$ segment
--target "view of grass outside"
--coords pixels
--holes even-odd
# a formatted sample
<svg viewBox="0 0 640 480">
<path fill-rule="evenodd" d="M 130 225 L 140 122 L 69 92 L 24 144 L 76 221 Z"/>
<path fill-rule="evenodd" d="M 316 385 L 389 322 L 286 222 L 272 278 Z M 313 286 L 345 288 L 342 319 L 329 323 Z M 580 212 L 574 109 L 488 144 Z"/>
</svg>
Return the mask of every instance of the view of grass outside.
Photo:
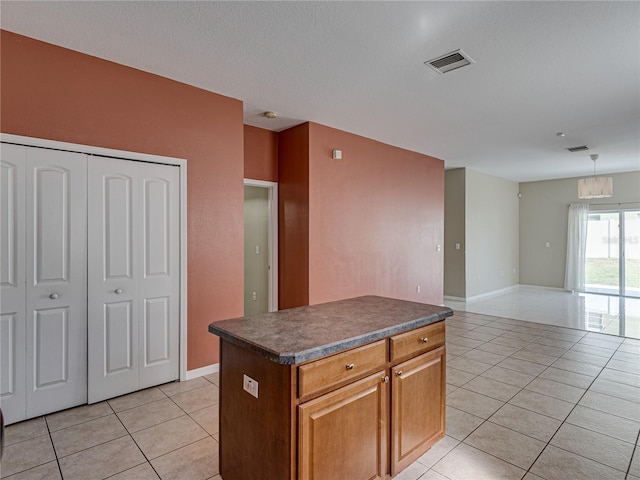
<svg viewBox="0 0 640 480">
<path fill-rule="evenodd" d="M 623 295 L 640 296 L 640 211 L 636 210 L 620 212 L 597 212 L 589 213 L 588 219 L 585 273 L 586 290 L 601 293 L 617 293 L 621 287 L 619 275 L 621 251 L 624 251 L 624 259 L 625 271 Z M 624 239 L 620 239 L 620 231 L 624 232 Z"/>
<path fill-rule="evenodd" d="M 619 258 L 588 258 L 586 262 L 585 271 L 585 283 L 588 285 L 594 285 L 619 286 Z M 625 271 L 625 284 L 627 288 L 640 288 L 640 259 L 627 259 Z"/>
</svg>

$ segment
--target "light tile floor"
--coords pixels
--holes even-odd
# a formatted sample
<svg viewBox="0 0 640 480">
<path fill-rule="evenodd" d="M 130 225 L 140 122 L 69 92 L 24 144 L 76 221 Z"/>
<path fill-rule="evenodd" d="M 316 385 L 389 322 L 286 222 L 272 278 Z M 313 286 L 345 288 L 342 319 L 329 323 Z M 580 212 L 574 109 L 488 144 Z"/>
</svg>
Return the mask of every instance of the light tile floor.
<svg viewBox="0 0 640 480">
<path fill-rule="evenodd" d="M 640 338 L 640 298 L 586 293 L 575 294 L 558 289 L 529 286 L 519 286 L 504 293 L 465 302 L 453 300 L 445 300 L 445 304 L 457 311 L 465 311 L 547 324 L 635 338 Z"/>
<path fill-rule="evenodd" d="M 398 476 L 398 480 L 448 480 L 505 479 L 545 480 L 619 479 L 640 480 L 640 340 L 506 318 L 459 311 L 447 321 L 447 436 Z M 9 426 L 1 477 L 15 479 L 220 479 L 218 468 L 218 378 L 216 374 L 184 382 L 164 385 L 89 406 L 83 406 Z"/>
</svg>

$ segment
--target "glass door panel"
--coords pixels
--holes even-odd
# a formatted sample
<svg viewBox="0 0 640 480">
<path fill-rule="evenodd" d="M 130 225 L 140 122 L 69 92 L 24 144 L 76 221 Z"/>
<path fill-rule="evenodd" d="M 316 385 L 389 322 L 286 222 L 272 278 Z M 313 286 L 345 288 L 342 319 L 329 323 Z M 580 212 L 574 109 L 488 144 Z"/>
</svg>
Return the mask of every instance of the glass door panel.
<svg viewBox="0 0 640 480">
<path fill-rule="evenodd" d="M 624 243 L 623 247 L 624 269 L 624 295 L 632 297 L 640 297 L 640 211 L 627 211 L 623 212 Z"/>
<path fill-rule="evenodd" d="M 586 292 L 620 295 L 620 249 L 619 234 L 620 212 L 599 212 L 589 214 L 588 219 L 585 274 L 585 288 Z"/>
</svg>

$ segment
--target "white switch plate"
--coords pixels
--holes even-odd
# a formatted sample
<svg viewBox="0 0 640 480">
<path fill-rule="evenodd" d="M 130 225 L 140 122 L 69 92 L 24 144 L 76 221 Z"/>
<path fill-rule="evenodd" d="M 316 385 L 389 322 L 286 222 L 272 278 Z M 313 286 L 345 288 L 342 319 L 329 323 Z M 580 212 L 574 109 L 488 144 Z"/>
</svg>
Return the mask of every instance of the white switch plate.
<svg viewBox="0 0 640 480">
<path fill-rule="evenodd" d="M 455 249 L 458 250 L 460 250 L 461 246 L 461 244 L 460 243 L 456 243 L 455 245 Z"/>
<path fill-rule="evenodd" d="M 258 398 L 258 382 L 245 374 L 244 376 L 243 374 L 243 389 L 250 394 L 256 398 Z"/>
</svg>

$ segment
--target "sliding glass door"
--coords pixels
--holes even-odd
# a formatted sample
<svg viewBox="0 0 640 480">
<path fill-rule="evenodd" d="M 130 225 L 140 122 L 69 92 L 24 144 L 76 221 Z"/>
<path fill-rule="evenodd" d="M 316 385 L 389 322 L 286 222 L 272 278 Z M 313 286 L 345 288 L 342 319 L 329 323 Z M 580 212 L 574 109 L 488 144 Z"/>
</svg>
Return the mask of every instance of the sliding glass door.
<svg viewBox="0 0 640 480">
<path fill-rule="evenodd" d="M 640 210 L 628 210 L 624 211 L 611 211 L 593 212 L 589 214 L 588 219 L 585 273 L 585 288 L 587 292 L 640 297 Z"/>
<path fill-rule="evenodd" d="M 634 297 L 640 297 L 640 211 L 624 211 L 622 224 L 624 241 L 624 263 L 623 267 L 624 275 L 624 287 L 623 291 L 625 296 Z"/>
</svg>

